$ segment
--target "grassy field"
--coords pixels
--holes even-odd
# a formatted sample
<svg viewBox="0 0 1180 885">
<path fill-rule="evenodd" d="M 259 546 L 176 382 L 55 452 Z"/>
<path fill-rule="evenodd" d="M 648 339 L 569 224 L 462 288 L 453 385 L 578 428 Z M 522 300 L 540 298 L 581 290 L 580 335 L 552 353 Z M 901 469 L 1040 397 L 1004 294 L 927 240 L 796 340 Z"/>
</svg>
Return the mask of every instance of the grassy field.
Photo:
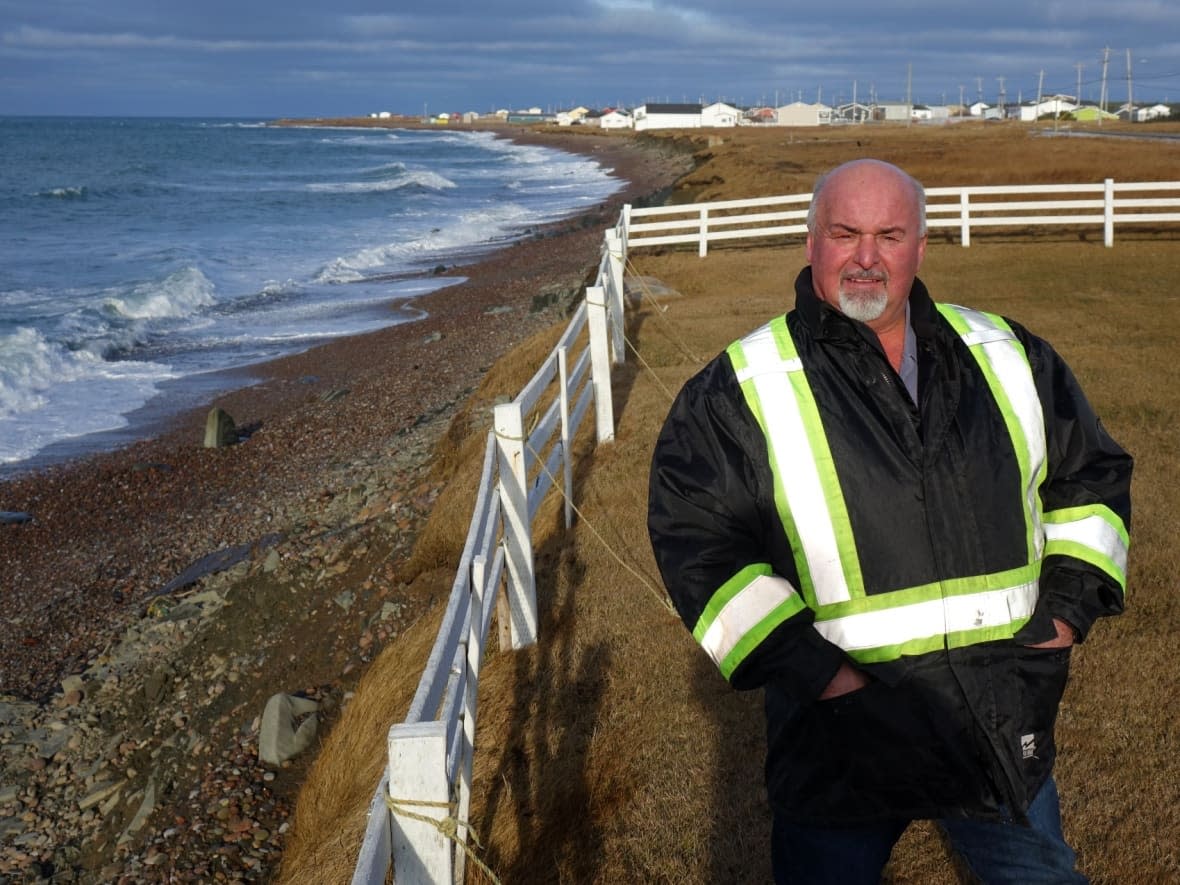
<svg viewBox="0 0 1180 885">
<path fill-rule="evenodd" d="M 629 271 L 635 284 L 657 281 L 675 291 L 644 300 L 631 315 L 627 337 L 638 352 L 615 376 L 616 440 L 583 461 L 577 480 L 582 521 L 568 536 L 559 530 L 559 501 L 547 501 L 537 559 L 542 610 L 541 643 L 531 650 L 489 656 L 481 687 L 472 823 L 484 846 L 478 853 L 504 882 L 768 882 L 769 818 L 762 778 L 764 743 L 760 694 L 732 692 L 665 604 L 645 533 L 646 479 L 652 444 L 676 388 L 730 341 L 793 306 L 792 281 L 805 258 L 797 240 L 750 248 L 633 254 Z M 1117 233 L 1114 249 L 1103 248 L 1100 231 L 1006 231 L 974 237 L 970 250 L 944 239 L 932 240 L 921 275 L 936 298 L 1005 313 L 1051 341 L 1071 364 L 1110 431 L 1136 458 L 1129 598 L 1126 615 L 1100 623 L 1079 649 L 1059 722 L 1059 778 L 1067 834 L 1079 852 L 1081 869 L 1096 882 L 1180 882 L 1180 607 L 1175 590 L 1180 499 L 1174 479 L 1180 396 L 1180 305 L 1175 281 L 1180 265 L 1180 227 Z M 940 128 L 750 131 L 666 136 L 690 141 L 699 165 L 672 198 L 682 202 L 810 191 L 815 175 L 852 156 L 874 156 L 899 163 L 929 185 L 1180 179 L 1180 144 L 1151 141 L 1033 137 L 1025 126 L 999 124 Z M 438 624 L 418 623 L 375 661 L 322 751 L 302 793 L 283 869 L 283 881 L 347 882 L 356 858 L 366 807 L 383 765 L 386 728 L 404 714 Z M 437 463 L 453 477 L 417 550 L 406 582 L 445 595 L 467 526 L 490 402 L 518 390 L 561 331 L 554 328 L 498 363 L 455 422 Z M 948 856 L 929 826 L 917 823 L 905 834 L 890 863 L 889 881 L 912 884 L 955 881 Z"/>
</svg>

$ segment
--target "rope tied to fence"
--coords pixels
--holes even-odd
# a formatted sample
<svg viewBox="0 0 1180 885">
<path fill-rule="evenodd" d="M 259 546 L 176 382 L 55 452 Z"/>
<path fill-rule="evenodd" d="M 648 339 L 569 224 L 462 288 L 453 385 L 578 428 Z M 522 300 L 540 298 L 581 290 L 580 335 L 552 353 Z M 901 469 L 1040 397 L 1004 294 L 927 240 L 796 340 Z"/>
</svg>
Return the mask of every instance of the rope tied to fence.
<svg viewBox="0 0 1180 885">
<path fill-rule="evenodd" d="M 626 261 L 626 267 L 632 280 L 636 281 L 642 301 L 648 302 L 654 310 L 666 333 L 683 353 L 696 364 L 702 363 L 703 359 L 687 345 L 683 338 L 672 325 L 666 316 L 668 307 L 658 301 L 647 284 L 645 279 L 628 257 Z"/>
<path fill-rule="evenodd" d="M 654 370 L 641 355 L 636 345 L 628 336 L 624 336 L 625 343 L 654 382 L 666 396 L 670 403 L 675 401 L 675 394 L 663 383 Z"/>
<path fill-rule="evenodd" d="M 499 439 L 523 444 L 527 448 L 560 496 L 570 507 L 579 520 L 585 525 L 616 562 L 635 577 L 647 590 L 653 594 L 664 608 L 676 616 L 675 609 L 667 595 L 656 588 L 654 584 L 636 568 L 625 561 L 585 515 L 573 500 L 566 494 L 563 483 L 550 471 L 544 459 L 532 445 L 527 436 L 517 437 L 495 430 L 495 436 Z"/>
<path fill-rule="evenodd" d="M 398 799 L 386 794 L 384 800 L 391 813 L 432 826 L 446 838 L 454 842 L 462 848 L 469 859 L 496 885 L 501 885 L 500 880 L 485 862 L 478 856 L 465 839 L 459 838 L 459 828 L 463 827 L 480 850 L 484 847 L 470 823 L 452 815 L 450 802 Z M 412 811 L 409 807 L 434 808 L 447 809 L 447 815 L 441 818 L 434 817 Z"/>
</svg>

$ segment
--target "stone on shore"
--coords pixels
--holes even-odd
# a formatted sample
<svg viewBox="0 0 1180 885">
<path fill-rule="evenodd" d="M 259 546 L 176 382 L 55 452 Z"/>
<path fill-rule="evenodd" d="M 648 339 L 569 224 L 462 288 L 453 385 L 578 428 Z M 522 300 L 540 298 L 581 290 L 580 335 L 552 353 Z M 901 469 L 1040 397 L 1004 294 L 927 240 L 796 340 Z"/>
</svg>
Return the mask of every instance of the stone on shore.
<svg viewBox="0 0 1180 885">
<path fill-rule="evenodd" d="M 320 704 L 312 700 L 292 695 L 280 693 L 272 696 L 267 702 L 262 718 L 259 735 L 259 758 L 265 763 L 276 766 L 296 756 L 310 746 L 315 737 L 318 724 L 317 713 Z"/>
<path fill-rule="evenodd" d="M 220 448 L 234 445 L 238 440 L 237 428 L 233 418 L 226 411 L 216 406 L 208 414 L 205 427 L 204 448 Z"/>
</svg>

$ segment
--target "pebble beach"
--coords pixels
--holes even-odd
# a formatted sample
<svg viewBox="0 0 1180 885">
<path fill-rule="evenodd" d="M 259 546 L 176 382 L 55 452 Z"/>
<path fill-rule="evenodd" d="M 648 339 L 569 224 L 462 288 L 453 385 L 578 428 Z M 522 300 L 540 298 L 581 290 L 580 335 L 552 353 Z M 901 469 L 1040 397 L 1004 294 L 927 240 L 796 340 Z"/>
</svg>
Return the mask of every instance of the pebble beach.
<svg viewBox="0 0 1180 885">
<path fill-rule="evenodd" d="M 278 868 L 290 810 L 312 750 L 275 766 L 260 760 L 259 736 L 266 700 L 281 693 L 312 701 L 325 728 L 376 651 L 440 599 L 406 595 L 398 573 L 446 477 L 431 469 L 432 453 L 453 415 L 497 359 L 531 335 L 562 320 L 598 261 L 602 234 L 625 202 L 641 202 L 669 188 L 691 165 L 691 155 L 632 138 L 526 130 L 509 137 L 593 156 L 626 183 L 617 195 L 582 215 L 549 226 L 470 265 L 439 270 L 464 280 L 415 300 L 422 320 L 335 342 L 249 370 L 249 383 L 193 412 L 161 422 L 152 437 L 107 453 L 14 476 L 0 486 L 0 623 L 0 880 L 22 882 L 266 881 Z M 203 448 L 206 413 L 214 404 L 234 417 L 242 442 L 225 448 Z"/>
</svg>

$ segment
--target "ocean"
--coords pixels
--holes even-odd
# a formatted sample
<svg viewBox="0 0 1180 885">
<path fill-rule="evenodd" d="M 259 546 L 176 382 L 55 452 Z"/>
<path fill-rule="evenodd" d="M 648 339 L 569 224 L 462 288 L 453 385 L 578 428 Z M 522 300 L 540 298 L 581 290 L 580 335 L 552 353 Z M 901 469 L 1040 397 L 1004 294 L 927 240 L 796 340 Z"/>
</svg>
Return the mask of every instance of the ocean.
<svg viewBox="0 0 1180 885">
<path fill-rule="evenodd" d="M 485 132 L 403 129 L 280 127 L 244 120 L 71 118 L 0 118 L 0 475 L 134 441 L 149 417 L 197 405 L 228 383 L 223 373 L 345 336 L 421 317 L 413 298 L 457 281 L 434 276 L 435 267 L 462 264 L 541 225 L 578 212 L 615 194 L 623 183 L 590 159 L 547 148 L 517 145 Z"/>
</svg>

